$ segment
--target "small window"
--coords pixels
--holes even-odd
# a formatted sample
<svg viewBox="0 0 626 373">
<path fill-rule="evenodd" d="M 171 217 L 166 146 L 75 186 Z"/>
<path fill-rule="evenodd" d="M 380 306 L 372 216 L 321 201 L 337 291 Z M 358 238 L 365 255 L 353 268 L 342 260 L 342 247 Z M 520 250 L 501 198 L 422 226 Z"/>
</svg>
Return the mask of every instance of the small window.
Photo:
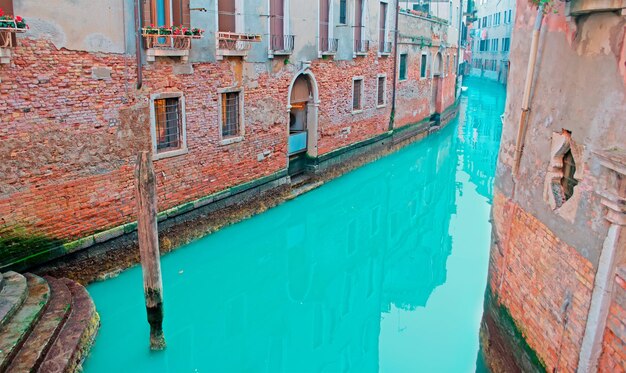
<svg viewBox="0 0 626 373">
<path fill-rule="evenodd" d="M 156 159 L 183 154 L 187 152 L 186 141 L 185 111 L 184 99 L 181 93 L 163 93 L 151 95 L 151 134 L 153 145 L 153 149 L 154 159 Z"/>
<path fill-rule="evenodd" d="M 406 80 L 407 78 L 407 54 L 405 53 L 400 55 L 399 77 L 400 80 Z"/>
<path fill-rule="evenodd" d="M 222 139 L 241 136 L 240 92 L 226 92 L 221 94 L 221 107 L 222 121 L 221 125 Z"/>
<path fill-rule="evenodd" d="M 573 195 L 575 186 L 578 184 L 578 180 L 575 177 L 576 167 L 573 155 L 570 148 L 564 155 L 563 158 L 563 177 L 561 180 L 561 185 L 564 195 L 565 201 L 569 200 Z"/>
<path fill-rule="evenodd" d="M 352 107 L 353 111 L 359 111 L 363 109 L 362 101 L 363 91 L 363 79 L 361 78 L 355 78 L 353 81 L 353 100 Z"/>
<path fill-rule="evenodd" d="M 340 4 L 339 21 L 340 24 L 347 24 L 347 0 L 340 0 Z"/>
<path fill-rule="evenodd" d="M 386 105 L 386 77 L 384 76 L 379 76 L 378 78 L 377 95 L 377 103 L 378 107 L 382 107 L 382 106 Z"/>
<path fill-rule="evenodd" d="M 158 99 L 154 101 L 155 111 L 156 141 L 157 149 L 157 153 L 180 149 L 181 148 L 182 116 L 180 113 L 180 109 L 179 98 L 167 98 L 165 99 Z"/>
<path fill-rule="evenodd" d="M 426 77 L 427 67 L 427 56 L 426 54 L 422 54 L 421 57 L 421 64 L 420 68 L 421 68 L 420 72 L 420 76 L 421 78 L 425 78 Z"/>
</svg>

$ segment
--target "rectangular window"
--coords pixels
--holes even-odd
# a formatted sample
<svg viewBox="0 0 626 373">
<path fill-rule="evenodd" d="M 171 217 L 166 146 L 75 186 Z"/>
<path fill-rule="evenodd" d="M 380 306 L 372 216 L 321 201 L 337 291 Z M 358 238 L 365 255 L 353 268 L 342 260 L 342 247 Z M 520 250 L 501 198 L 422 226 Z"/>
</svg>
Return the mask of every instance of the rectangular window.
<svg viewBox="0 0 626 373">
<path fill-rule="evenodd" d="M 378 78 L 377 95 L 377 103 L 378 107 L 384 106 L 386 103 L 386 77 L 384 76 L 379 76 Z"/>
<path fill-rule="evenodd" d="M 510 39 L 508 36 L 507 38 L 503 38 L 503 51 L 509 51 L 510 47 Z"/>
<path fill-rule="evenodd" d="M 221 32 L 230 32 L 234 33 L 237 32 L 236 27 L 236 9 L 235 0 L 218 0 L 218 30 Z"/>
<path fill-rule="evenodd" d="M 405 53 L 400 55 L 399 78 L 399 80 L 406 80 L 407 78 L 407 54 Z"/>
<path fill-rule="evenodd" d="M 347 24 L 347 0 L 340 0 L 340 4 L 339 21 L 340 24 Z"/>
<path fill-rule="evenodd" d="M 485 15 L 482 19 L 482 26 L 483 28 L 487 27 L 487 18 Z"/>
<path fill-rule="evenodd" d="M 180 110 L 179 98 L 167 98 L 165 99 L 158 99 L 154 100 L 155 123 L 156 135 L 156 143 L 157 153 L 165 152 L 180 149 L 182 143 L 181 139 L 182 125 L 182 116 Z"/>
<path fill-rule="evenodd" d="M 284 11 L 284 0 L 270 0 L 270 49 L 273 51 L 281 51 L 285 49 L 285 43 L 284 26 L 285 22 Z"/>
<path fill-rule="evenodd" d="M 363 91 L 363 79 L 361 78 L 356 78 L 354 79 L 353 80 L 353 99 L 352 110 L 355 111 L 359 111 L 363 109 L 362 101 Z"/>
<path fill-rule="evenodd" d="M 388 4 L 384 2 L 380 2 L 380 15 L 379 13 L 380 20 L 379 43 L 379 53 L 385 53 L 387 48 L 385 46 L 387 30 L 386 31 L 387 23 L 387 8 Z"/>
<path fill-rule="evenodd" d="M 222 131 L 222 138 L 235 137 L 240 136 L 241 132 L 240 98 L 240 92 L 227 92 L 221 94 L 221 105 L 222 121 L 221 125 Z"/>
<path fill-rule="evenodd" d="M 427 69 L 427 56 L 426 54 L 422 54 L 421 56 L 420 75 L 421 78 L 425 78 L 426 77 Z"/>
</svg>

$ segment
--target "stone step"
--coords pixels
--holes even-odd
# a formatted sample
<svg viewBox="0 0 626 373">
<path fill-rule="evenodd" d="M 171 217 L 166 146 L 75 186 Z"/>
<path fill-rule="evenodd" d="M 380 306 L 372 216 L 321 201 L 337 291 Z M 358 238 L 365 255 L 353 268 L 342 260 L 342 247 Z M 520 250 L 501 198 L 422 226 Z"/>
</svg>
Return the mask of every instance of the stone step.
<svg viewBox="0 0 626 373">
<path fill-rule="evenodd" d="M 64 281 L 46 277 L 46 279 L 51 289 L 51 293 L 50 300 L 46 309 L 35 326 L 27 339 L 9 366 L 8 372 L 33 372 L 38 369 L 52 344 L 56 339 L 70 313 L 72 297 L 70 292 Z"/>
<path fill-rule="evenodd" d="M 84 287 L 77 283 L 70 280 L 64 279 L 63 281 L 70 291 L 72 296 L 71 311 L 59 334 L 46 355 L 38 371 L 44 373 L 74 372 L 79 369 L 94 340 L 99 324 L 99 318 L 92 300 Z"/>
<path fill-rule="evenodd" d="M 3 286 L 0 292 L 0 331 L 3 329 L 4 325 L 8 323 L 14 314 L 20 307 L 28 295 L 27 285 L 27 281 L 25 277 L 15 272 L 6 272 L 3 276 Z"/>
<path fill-rule="evenodd" d="M 31 274 L 25 274 L 28 290 L 28 295 L 26 299 L 22 304 L 20 309 L 16 312 L 0 333 L 0 372 L 4 371 L 27 337 L 43 311 L 47 304 L 50 296 L 50 288 L 46 281 L 42 278 Z"/>
</svg>

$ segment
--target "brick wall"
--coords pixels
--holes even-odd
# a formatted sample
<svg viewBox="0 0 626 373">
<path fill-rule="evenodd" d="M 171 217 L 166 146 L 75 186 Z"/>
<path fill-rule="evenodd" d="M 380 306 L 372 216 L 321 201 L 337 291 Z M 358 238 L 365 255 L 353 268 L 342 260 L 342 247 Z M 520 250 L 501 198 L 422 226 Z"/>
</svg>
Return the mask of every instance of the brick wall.
<svg viewBox="0 0 626 373">
<path fill-rule="evenodd" d="M 577 367 L 581 343 L 583 338 L 594 279 L 594 270 L 592 264 L 571 247 L 566 244 L 536 218 L 496 191 L 493 206 L 494 232 L 495 243 L 492 247 L 490 266 L 490 291 L 497 296 L 498 303 L 506 307 L 530 347 L 536 352 L 548 371 L 575 372 Z"/>
<path fill-rule="evenodd" d="M 241 63 L 239 59 L 193 65 L 193 74 L 176 75 L 174 68 L 178 62 L 166 59 L 144 66 L 144 86 L 137 91 L 135 62 L 132 56 L 59 50 L 46 40 L 24 38 L 13 51 L 12 65 L 0 65 L 0 174 L 4 176 L 0 180 L 0 238 L 16 234 L 68 241 L 114 227 L 134 220 L 134 160 L 138 151 L 151 149 L 149 107 L 149 95 L 162 92 L 183 92 L 185 99 L 188 154 L 155 161 L 160 211 L 283 170 L 287 167 L 288 90 L 300 67 L 279 59 L 261 64 Z M 320 155 L 388 131 L 393 79 L 393 56 L 379 58 L 375 52 L 351 61 L 317 60 L 310 66 L 317 79 L 320 96 L 318 149 Z M 245 140 L 228 145 L 220 145 L 220 130 L 218 122 L 218 88 L 243 86 L 245 105 Z M 352 114 L 352 76 L 363 76 L 365 84 L 364 108 L 360 114 Z M 376 106 L 378 73 L 387 75 L 387 105 L 381 109 Z M 105 67 L 111 70 L 111 79 L 97 80 L 92 75 L 93 67 Z M 269 156 L 259 162 L 257 155 L 270 151 Z"/>
<path fill-rule="evenodd" d="M 448 107 L 454 103 L 455 97 L 456 71 L 454 64 L 454 55 L 450 52 L 450 66 L 446 67 L 448 74 L 441 78 L 438 89 L 438 92 L 434 106 L 432 102 L 433 96 L 431 88 L 438 79 L 433 79 L 431 72 L 432 62 L 430 59 L 426 73 L 426 78 L 421 78 L 421 48 L 416 49 L 412 47 L 407 54 L 407 80 L 397 81 L 397 105 L 394 126 L 398 128 L 419 122 L 428 117 L 435 112 L 441 113 Z M 439 47 L 431 47 L 429 51 L 429 56 L 436 55 L 439 50 Z M 445 64 L 445 57 L 442 62 Z"/>
<path fill-rule="evenodd" d="M 613 300 L 610 307 L 606 325 L 602 347 L 602 353 L 599 362 L 598 368 L 600 372 L 626 372 L 626 279 L 624 275 L 626 272 L 623 268 L 615 278 Z"/>
</svg>

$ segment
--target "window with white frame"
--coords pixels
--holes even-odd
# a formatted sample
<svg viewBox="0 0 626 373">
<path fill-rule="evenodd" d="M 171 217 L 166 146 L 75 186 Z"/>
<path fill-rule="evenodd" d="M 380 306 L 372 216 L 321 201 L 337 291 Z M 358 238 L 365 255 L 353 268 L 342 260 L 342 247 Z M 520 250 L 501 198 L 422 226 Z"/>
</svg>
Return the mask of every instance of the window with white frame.
<svg viewBox="0 0 626 373">
<path fill-rule="evenodd" d="M 233 142 L 242 139 L 244 133 L 243 98 L 243 92 L 239 89 L 223 89 L 219 91 L 219 105 L 220 109 L 219 116 L 221 140 L 223 144 Z"/>
<path fill-rule="evenodd" d="M 354 77 L 353 80 L 353 89 L 352 112 L 358 112 L 363 110 L 364 83 L 363 77 Z"/>
<path fill-rule="evenodd" d="M 155 94 L 151 96 L 151 133 L 153 148 L 154 159 L 157 159 L 182 154 L 187 151 L 186 136 L 185 104 L 182 93 L 176 92 Z"/>
<path fill-rule="evenodd" d="M 377 78 L 377 107 L 382 107 L 386 105 L 386 75 L 382 74 L 380 74 Z"/>
</svg>

